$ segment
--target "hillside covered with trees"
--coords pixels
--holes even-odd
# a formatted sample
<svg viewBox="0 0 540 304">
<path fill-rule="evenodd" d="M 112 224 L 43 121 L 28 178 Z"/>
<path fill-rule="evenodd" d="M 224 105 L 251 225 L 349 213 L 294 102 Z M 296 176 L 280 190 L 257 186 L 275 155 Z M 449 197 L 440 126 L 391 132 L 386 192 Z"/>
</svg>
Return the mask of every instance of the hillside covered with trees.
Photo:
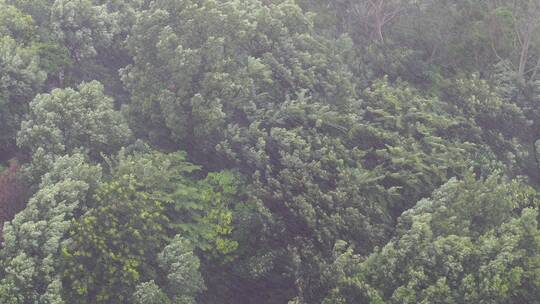
<svg viewBox="0 0 540 304">
<path fill-rule="evenodd" d="M 540 0 L 0 0 L 0 304 L 196 304 L 503 304 L 540 303 Z"/>
</svg>

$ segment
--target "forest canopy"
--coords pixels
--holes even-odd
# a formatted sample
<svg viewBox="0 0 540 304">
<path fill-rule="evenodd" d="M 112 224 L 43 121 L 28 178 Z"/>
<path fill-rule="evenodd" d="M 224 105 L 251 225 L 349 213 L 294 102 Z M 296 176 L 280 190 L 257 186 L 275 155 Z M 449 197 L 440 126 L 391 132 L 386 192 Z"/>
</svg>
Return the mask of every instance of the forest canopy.
<svg viewBox="0 0 540 304">
<path fill-rule="evenodd" d="M 143 304 L 269 304 L 540 303 L 540 0 L 0 0 L 0 304 L 128 303 Z"/>
</svg>

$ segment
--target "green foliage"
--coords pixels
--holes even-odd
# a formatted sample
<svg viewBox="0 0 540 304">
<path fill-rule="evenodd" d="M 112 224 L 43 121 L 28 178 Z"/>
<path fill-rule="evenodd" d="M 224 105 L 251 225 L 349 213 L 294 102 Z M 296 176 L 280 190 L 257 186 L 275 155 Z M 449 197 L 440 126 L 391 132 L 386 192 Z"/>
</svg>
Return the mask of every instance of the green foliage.
<svg viewBox="0 0 540 304">
<path fill-rule="evenodd" d="M 199 249 L 205 251 L 211 251 L 217 254 L 226 254 L 236 249 L 236 243 L 228 239 L 227 235 L 231 234 L 232 214 L 229 209 L 235 202 L 238 190 L 237 176 L 231 172 L 227 171 L 209 173 L 204 179 L 196 180 L 192 176 L 201 168 L 186 161 L 184 153 L 179 152 L 168 154 L 157 152 L 143 148 L 143 152 L 137 152 L 130 154 L 123 151 L 112 166 L 112 175 L 118 179 L 128 176 L 134 179 L 130 181 L 138 192 L 147 191 L 150 197 L 162 201 L 166 209 L 166 216 L 170 219 L 171 230 L 175 231 L 174 234 L 180 233 Z"/>
<path fill-rule="evenodd" d="M 67 48 L 63 46 L 53 43 L 37 43 L 33 45 L 37 50 L 38 55 L 40 59 L 40 66 L 49 76 L 48 83 L 52 83 L 56 82 L 62 84 L 63 80 L 65 71 L 70 69 L 74 63 L 69 56 L 69 52 Z"/>
<path fill-rule="evenodd" d="M 14 6 L 18 8 L 22 12 L 32 17 L 36 24 L 41 30 L 49 28 L 48 24 L 50 20 L 50 14 L 49 14 L 51 6 L 54 4 L 55 0 L 4 0 L 5 2 Z M 49 33 L 50 36 L 54 33 Z"/>
<path fill-rule="evenodd" d="M 430 199 L 423 199 L 413 208 L 404 213 L 399 220 L 395 238 L 381 249 L 377 250 L 364 261 L 354 261 L 349 252 L 339 257 L 356 266 L 355 274 L 342 275 L 335 293 L 330 299 L 342 299 L 343 303 L 356 303 L 355 295 L 362 293 L 369 295 L 367 302 L 386 303 L 489 303 L 534 302 L 538 295 L 538 257 L 540 246 L 540 234 L 537 223 L 539 198 L 538 193 L 519 181 L 508 181 L 496 175 L 479 181 L 470 174 L 461 181 L 453 179 L 436 191 Z"/>
<path fill-rule="evenodd" d="M 480 153 L 478 146 L 459 139 L 457 135 L 448 131 L 458 125 L 444 110 L 443 104 L 435 98 L 419 96 L 414 90 L 404 85 L 394 86 L 380 80 L 364 91 L 364 101 L 357 104 L 357 109 L 346 112 L 307 97 L 286 101 L 278 107 L 267 110 L 259 121 L 255 121 L 247 128 L 235 124 L 228 129 L 227 139 L 217 147 L 232 159 L 250 176 L 251 184 L 248 188 L 248 195 L 260 219 L 248 218 L 246 233 L 251 233 L 255 229 L 265 236 L 264 242 L 243 237 L 247 247 L 261 249 L 247 260 L 248 277 L 274 276 L 280 267 L 273 263 L 284 263 L 295 270 L 294 279 L 300 292 L 299 302 L 318 302 L 328 287 L 321 274 L 332 262 L 331 252 L 337 240 L 345 240 L 364 255 L 387 241 L 394 217 L 412 206 L 411 202 L 426 196 L 452 176 L 459 175 L 471 166 L 477 166 L 486 172 L 493 170 L 492 159 L 488 154 L 487 161 L 476 156 Z M 282 239 L 288 239 L 287 248 L 275 247 Z M 271 261 L 268 266 L 268 250 L 272 250 Z M 261 267 L 262 273 L 254 272 Z M 260 227 L 257 221 L 265 223 Z"/>
<path fill-rule="evenodd" d="M 114 35 L 117 30 L 115 22 L 115 16 L 110 14 L 107 10 L 106 6 L 100 6 L 94 5 L 92 0 L 55 0 L 51 10 L 51 23 L 52 29 L 64 46 L 68 48 L 70 55 L 75 62 L 80 62 L 83 58 L 92 57 L 97 55 L 97 48 L 107 48 L 111 43 Z"/>
<path fill-rule="evenodd" d="M 190 240 L 200 250 L 226 254 L 235 248 L 235 243 L 227 238 L 231 231 L 231 213 L 226 209 L 232 195 L 236 194 L 231 175 L 217 173 L 201 181 L 192 181 L 188 175 L 198 168 L 185 161 L 181 153 L 167 154 L 155 152 L 128 154 L 122 152 L 112 170 L 112 180 L 101 185 L 94 197 L 95 206 L 74 223 L 70 233 L 72 240 L 63 250 L 65 270 L 63 276 L 67 301 L 82 303 L 123 302 L 129 300 L 138 283 L 152 280 L 163 282 L 162 272 L 167 272 L 168 284 L 164 289 L 173 297 L 188 297 L 199 291 L 203 286 L 201 278 L 192 273 L 198 269 L 198 261 L 185 241 L 176 238 L 165 248 L 172 236 L 179 234 Z M 176 252 L 186 261 L 176 261 L 173 256 Z M 178 285 L 183 283 L 182 294 L 176 294 Z M 191 273 L 187 277 L 185 271 Z M 159 254 L 164 246 L 164 252 Z"/>
<path fill-rule="evenodd" d="M 171 295 L 172 303 L 178 303 L 183 304 L 196 303 L 193 296 L 205 289 L 204 281 L 199 271 L 200 264 L 199 259 L 194 255 L 192 245 L 178 235 L 172 239 L 170 244 L 166 246 L 158 256 L 158 262 L 162 270 L 167 273 L 167 285 L 166 289 L 168 294 Z"/>
<path fill-rule="evenodd" d="M 101 177 L 101 167 L 87 164 L 84 156 L 80 154 L 59 157 L 48 172 L 44 176 L 38 190 L 29 201 L 26 208 L 15 216 L 13 220 L 4 225 L 4 241 L 0 254 L 2 262 L 2 267 L 0 285 L 0 303 L 61 303 L 60 262 L 61 253 L 60 249 L 67 240 L 67 233 L 72 220 L 88 209 L 88 202 Z"/>
<path fill-rule="evenodd" d="M 369 0 L 0 0 L 0 164 L 14 158 L 22 167 L 8 172 L 3 199 L 10 205 L 26 206 L 26 197 L 15 197 L 14 189 L 28 189 L 28 206 L 13 218 L 16 209 L 10 210 L 0 251 L 0 303 L 106 303 L 239 303 L 290 304 L 375 303 L 536 303 L 540 297 L 538 215 L 540 171 L 540 6 L 537 0 L 510 1 L 490 0 Z"/>
<path fill-rule="evenodd" d="M 134 304 L 171 304 L 170 299 L 161 290 L 153 281 L 142 283 L 137 286 L 136 291 L 134 295 Z"/>
<path fill-rule="evenodd" d="M 30 104 L 30 112 L 27 120 L 23 122 L 17 140 L 19 146 L 29 150 L 33 155 L 41 148 L 45 153 L 53 155 L 62 155 L 80 149 L 86 152 L 94 159 L 99 158 L 101 153 L 110 155 L 131 141 L 131 132 L 119 112 L 114 110 L 112 99 L 104 94 L 102 85 L 98 82 L 82 83 L 77 90 L 71 89 L 55 89 L 49 94 L 38 95 Z"/>
<path fill-rule="evenodd" d="M 134 301 L 138 304 L 156 304 L 165 303 L 192 304 L 196 303 L 194 297 L 199 292 L 206 288 L 201 275 L 199 272 L 200 263 L 198 258 L 194 255 L 192 247 L 189 242 L 177 235 L 171 241 L 158 256 L 158 262 L 162 272 L 167 274 L 166 279 L 166 293 L 161 290 L 159 286 L 155 284 L 153 280 L 138 285 L 134 294 Z"/>
<path fill-rule="evenodd" d="M 527 175 L 534 182 L 538 183 L 538 177 L 534 171 L 539 168 L 534 159 L 534 142 L 537 137 L 537 107 L 531 106 L 530 101 L 523 100 L 530 97 L 523 96 L 524 92 L 520 93 L 516 81 L 511 79 L 513 74 L 503 67 L 498 67 L 501 69 L 494 76 L 494 85 L 482 79 L 476 73 L 470 77 L 458 79 L 441 90 L 443 97 L 446 101 L 446 108 L 455 121 L 460 120 L 461 124 L 459 129 L 455 129 L 456 135 L 465 140 L 476 143 L 489 148 L 499 161 L 505 164 L 506 169 L 511 176 L 520 175 Z"/>
<path fill-rule="evenodd" d="M 0 36 L 0 139 L 0 152 L 5 152 L 15 144 L 15 136 L 21 122 L 28 109 L 28 103 L 39 90 L 44 81 L 46 76 L 39 66 L 39 60 L 36 53 L 33 49 L 19 45 L 11 36 Z"/>
<path fill-rule="evenodd" d="M 120 179 L 102 185 L 95 195 L 96 206 L 74 223 L 70 233 L 72 240 L 62 253 L 65 259 L 64 263 L 66 270 L 63 275 L 66 297 L 70 302 L 89 303 L 104 303 L 125 302 L 141 276 L 151 270 L 152 257 L 163 247 L 166 242 L 165 230 L 168 220 L 163 213 L 164 209 L 163 202 L 151 196 L 151 193 L 136 191 L 136 180 L 132 177 L 126 176 Z"/>
<path fill-rule="evenodd" d="M 4 1 L 0 1 L 0 37 L 10 36 L 18 42 L 27 43 L 33 39 L 34 31 L 34 22 L 31 16 L 27 15 L 23 13 L 14 6 L 10 5 L 7 5 Z"/>
<path fill-rule="evenodd" d="M 136 8 L 143 4 L 138 1 L 125 1 L 121 0 L 113 1 L 73 0 L 62 1 L 48 0 L 7 0 L 12 4 L 35 20 L 37 27 L 34 45 L 38 50 L 42 59 L 42 67 L 48 74 L 47 86 L 50 88 L 75 86 L 82 82 L 97 80 L 104 84 L 108 94 L 113 94 L 117 102 L 127 102 L 127 96 L 120 82 L 118 70 L 130 62 L 130 57 L 126 54 L 123 42 L 136 18 Z"/>
<path fill-rule="evenodd" d="M 281 102 L 289 95 L 295 95 L 299 89 L 308 89 L 310 94 L 338 104 L 347 102 L 353 87 L 339 56 L 347 50 L 346 41 L 334 46 L 328 41 L 312 35 L 312 22 L 297 6 L 290 2 L 268 7 L 263 6 L 257 1 L 231 1 L 223 3 L 216 1 L 178 1 L 163 0 L 154 2 L 147 10 L 142 12 L 127 43 L 135 62 L 123 71 L 123 80 L 133 97 L 129 110 L 133 128 L 141 135 L 161 146 L 181 145 L 189 151 L 194 150 L 193 157 L 204 163 L 210 162 L 202 156 L 210 157 L 215 146 L 223 137 L 222 131 L 228 123 L 235 121 L 245 124 L 262 109 Z M 147 126 L 139 125 L 141 119 L 147 122 Z"/>
</svg>

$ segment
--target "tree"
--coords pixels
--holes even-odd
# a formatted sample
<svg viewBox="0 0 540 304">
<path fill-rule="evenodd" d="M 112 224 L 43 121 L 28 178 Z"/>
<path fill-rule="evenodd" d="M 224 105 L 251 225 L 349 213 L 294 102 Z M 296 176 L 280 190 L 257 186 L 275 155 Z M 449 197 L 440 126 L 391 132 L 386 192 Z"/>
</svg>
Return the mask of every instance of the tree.
<svg viewBox="0 0 540 304">
<path fill-rule="evenodd" d="M 142 3 L 138 1 L 126 0 L 105 1 L 97 0 L 37 0 L 33 1 L 21 0 L 7 0 L 13 5 L 25 13 L 33 17 L 38 28 L 36 32 L 35 45 L 43 61 L 43 67 L 48 73 L 47 87 L 51 89 L 57 87 L 63 88 L 77 85 L 81 82 L 86 81 L 98 80 L 105 85 L 107 94 L 113 94 L 118 104 L 127 102 L 127 95 L 120 82 L 118 70 L 128 64 L 131 60 L 124 47 L 123 42 L 136 18 L 136 11 Z"/>
<path fill-rule="evenodd" d="M 172 300 L 192 296 L 202 288 L 202 278 L 196 276 L 198 259 L 192 253 L 187 241 L 172 238 L 178 234 L 191 241 L 198 249 L 211 254 L 227 254 L 235 248 L 235 243 L 227 238 L 230 233 L 231 215 L 227 208 L 236 190 L 227 173 L 222 173 L 222 184 L 216 183 L 217 174 L 200 181 L 192 181 L 188 175 L 198 168 L 185 161 L 181 153 L 167 154 L 151 152 L 121 153 L 116 164 L 111 168 L 112 180 L 101 185 L 94 197 L 95 205 L 78 220 L 73 222 L 70 231 L 71 242 L 63 248 L 64 265 L 63 280 L 66 301 L 82 303 L 113 302 L 121 303 L 129 300 L 140 283 L 154 281 L 159 283 Z M 188 271 L 191 277 L 187 278 L 183 271 Z M 177 261 L 178 257 L 186 260 Z M 147 285 L 141 286 L 145 288 L 151 288 Z M 176 252 L 181 256 L 175 257 Z"/>
<path fill-rule="evenodd" d="M 50 9 L 50 32 L 55 33 L 55 42 L 67 49 L 74 65 L 63 70 L 65 81 L 60 81 L 60 85 L 75 85 L 82 81 L 87 81 L 97 80 L 104 84 L 108 94 L 113 94 L 119 103 L 127 102 L 128 97 L 120 82 L 118 70 L 128 64 L 131 60 L 124 47 L 123 41 L 130 30 L 135 18 L 135 10 L 138 6 L 139 1 L 109 1 L 87 0 L 56 0 Z"/>
<path fill-rule="evenodd" d="M 259 214 L 248 219 L 249 234 L 256 229 L 265 235 L 265 241 L 245 239 L 248 243 L 239 247 L 260 248 L 249 260 L 250 275 L 260 278 L 275 276 L 283 268 L 290 269 L 287 278 L 297 284 L 299 302 L 318 302 L 328 287 L 322 277 L 323 270 L 333 262 L 331 253 L 337 240 L 346 240 L 362 254 L 367 254 L 376 246 L 381 246 L 388 239 L 393 220 L 410 207 L 412 202 L 429 194 L 453 175 L 459 175 L 470 166 L 477 166 L 482 172 L 490 172 L 496 162 L 493 156 L 481 153 L 478 146 L 464 141 L 448 130 L 459 129 L 460 124 L 452 119 L 444 110 L 444 106 L 438 99 L 423 97 L 406 85 L 394 86 L 380 80 L 364 91 L 363 100 L 355 111 L 345 112 L 306 97 L 284 102 L 279 108 L 268 110 L 261 120 L 246 128 L 236 125 L 229 127 L 227 139 L 218 148 L 227 153 L 249 174 L 251 183 L 247 188 L 250 201 Z M 270 249 L 273 257 L 268 262 Z"/>
<path fill-rule="evenodd" d="M 34 31 L 34 22 L 31 16 L 25 14 L 16 8 L 15 6 L 6 4 L 5 1 L 0 1 L 0 7 L 2 10 L 0 14 L 0 37 L 4 37 L 7 36 L 11 37 L 17 41 L 26 44 L 33 40 L 35 34 Z"/>
<path fill-rule="evenodd" d="M 137 285 L 136 290 L 133 297 L 135 304 L 171 304 L 170 300 L 167 296 L 153 280 L 149 282 L 145 282 Z"/>
<path fill-rule="evenodd" d="M 301 89 L 337 104 L 345 104 L 353 87 L 340 61 L 336 61 L 330 53 L 340 51 L 327 41 L 312 35 L 311 21 L 298 7 L 290 2 L 266 7 L 257 1 L 234 1 L 221 4 L 216 1 L 204 1 L 197 5 L 194 1 L 181 1 L 159 0 L 143 12 L 127 42 L 135 62 L 123 71 L 123 80 L 134 98 L 129 110 L 133 129 L 140 135 L 163 147 L 181 146 L 200 153 L 189 153 L 191 157 L 202 163 L 211 163 L 203 157 L 211 157 L 216 144 L 223 138 L 222 131 L 228 122 L 233 121 L 248 124 L 256 109 L 282 102 L 287 95 L 294 95 Z M 137 124 L 142 120 L 148 121 L 150 128 Z"/>
<path fill-rule="evenodd" d="M 38 152 L 54 156 L 68 154 L 78 149 L 84 151 L 93 159 L 101 159 L 101 153 L 110 156 L 132 140 L 131 132 L 120 113 L 113 108 L 113 100 L 104 94 L 102 85 L 95 81 L 88 83 L 83 83 L 75 90 L 70 88 L 66 89 L 55 89 L 49 94 L 38 95 L 30 104 L 30 112 L 27 118 L 21 125 L 21 129 L 18 134 L 17 141 L 20 148 L 27 149 L 32 156 Z"/>
<path fill-rule="evenodd" d="M 93 4 L 91 0 L 56 0 L 51 9 L 51 22 L 52 28 L 62 42 L 69 50 L 71 56 L 75 62 L 80 62 L 83 58 L 97 56 L 97 48 L 105 48 L 111 45 L 115 32 L 118 31 L 115 22 L 115 16 L 108 13 L 106 6 L 98 6 Z"/>
<path fill-rule="evenodd" d="M 515 74 L 504 64 L 497 67 L 498 71 L 493 74 L 491 81 L 481 79 L 477 73 L 469 77 L 460 77 L 441 90 L 447 111 L 457 120 L 462 120 L 461 130 L 456 130 L 460 138 L 489 148 L 499 161 L 505 164 L 505 168 L 510 176 L 524 175 L 529 177 L 532 183 L 538 183 L 538 177 L 535 169 L 539 167 L 534 158 L 534 143 L 539 135 L 537 123 L 538 110 L 536 110 L 535 102 L 534 86 L 520 86 L 513 76 Z"/>
<path fill-rule="evenodd" d="M 142 14 L 128 40 L 128 47 L 135 62 L 123 71 L 123 79 L 134 98 L 127 110 L 134 130 L 139 135 L 166 149 L 186 147 L 190 160 L 201 164 L 208 170 L 222 169 L 219 165 L 235 167 L 248 177 L 247 193 L 253 214 L 244 218 L 247 222 L 239 223 L 250 235 L 254 231 L 265 236 L 255 240 L 248 235 L 238 235 L 244 247 L 257 249 L 243 252 L 239 263 L 245 263 L 232 271 L 253 286 L 251 295 L 232 295 L 241 298 L 251 296 L 282 302 L 298 295 L 300 301 L 319 302 L 327 287 L 321 278 L 321 271 L 332 261 L 331 252 L 337 239 L 347 239 L 365 254 L 387 239 L 394 219 L 417 200 L 427 195 L 454 175 L 458 175 L 471 165 L 489 169 L 491 154 L 483 155 L 487 160 L 482 164 L 478 147 L 446 130 L 461 127 L 445 110 L 445 105 L 434 97 L 421 95 L 406 85 L 393 85 L 386 81 L 377 81 L 364 91 L 356 87 L 352 71 L 347 64 L 353 53 L 350 38 L 328 39 L 316 33 L 311 16 L 289 1 L 262 5 L 257 1 L 162 1 L 153 2 Z M 279 294 L 263 294 L 270 281 L 277 286 L 296 286 Z"/>
<path fill-rule="evenodd" d="M 539 0 L 102 0 L 0 0 L 0 172 L 0 223 L 5 222 L 5 241 L 0 248 L 0 303 L 137 303 L 141 304 L 204 303 L 330 304 L 361 303 L 533 303 L 540 297 L 538 216 L 540 175 L 540 80 Z M 3 169 L 12 157 L 21 165 Z"/>
<path fill-rule="evenodd" d="M 540 249 L 538 224 L 537 220 L 539 197 L 536 191 L 518 180 L 509 181 L 495 174 L 484 180 L 477 180 L 470 174 L 463 180 L 451 180 L 434 193 L 430 199 L 424 199 L 401 216 L 397 226 L 396 237 L 381 249 L 374 252 L 364 261 L 356 262 L 356 274 L 343 276 L 336 293 L 331 298 L 342 299 L 342 303 L 355 303 L 354 294 L 368 290 L 369 300 L 381 303 L 412 303 L 456 303 L 489 301 L 500 303 L 531 302 L 538 296 L 538 260 Z M 351 257 L 344 254 L 342 258 L 351 261 Z"/>
<path fill-rule="evenodd" d="M 54 163 L 50 171 L 45 174 L 39 186 L 39 190 L 31 197 L 25 209 L 18 213 L 12 221 L 5 223 L 4 228 L 4 241 L 0 253 L 2 264 L 0 287 L 0 302 L 7 303 L 63 303 L 61 299 L 60 262 L 62 244 L 68 241 L 67 233 L 73 219 L 81 215 L 89 207 L 88 203 L 101 178 L 101 167 L 87 164 L 84 156 L 80 154 L 75 155 L 59 157 Z"/>
<path fill-rule="evenodd" d="M 39 60 L 35 51 L 31 49 L 18 44 L 11 36 L 0 36 L 0 130 L 0 153 L 11 155 L 14 149 L 16 133 L 24 116 L 28 110 L 28 103 L 39 90 L 44 81 L 46 76 L 39 66 Z"/>
<path fill-rule="evenodd" d="M 193 252 L 193 248 L 189 242 L 177 235 L 172 240 L 170 244 L 166 246 L 158 256 L 158 262 L 163 272 L 167 273 L 167 285 L 165 289 L 174 303 L 195 303 L 194 296 L 198 293 L 206 288 L 202 277 L 199 271 L 200 262 Z"/>
<path fill-rule="evenodd" d="M 32 16 L 32 18 L 35 22 L 38 28 L 37 30 L 42 30 L 49 29 L 50 15 L 50 9 L 56 0 L 5 0 L 5 2 L 15 7 L 22 12 L 27 15 Z M 51 33 L 47 34 L 51 36 Z"/>
</svg>

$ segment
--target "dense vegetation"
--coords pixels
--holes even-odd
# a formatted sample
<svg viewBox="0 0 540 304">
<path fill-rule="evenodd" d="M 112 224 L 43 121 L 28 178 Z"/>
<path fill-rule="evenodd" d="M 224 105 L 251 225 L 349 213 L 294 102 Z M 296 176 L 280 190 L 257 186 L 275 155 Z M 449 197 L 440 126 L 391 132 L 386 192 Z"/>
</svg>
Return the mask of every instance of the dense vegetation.
<svg viewBox="0 0 540 304">
<path fill-rule="evenodd" d="M 0 0 L 0 285 L 0 304 L 118 303 L 155 304 L 222 303 L 271 304 L 540 303 L 540 1 L 534 0 L 145 0 Z"/>
</svg>

